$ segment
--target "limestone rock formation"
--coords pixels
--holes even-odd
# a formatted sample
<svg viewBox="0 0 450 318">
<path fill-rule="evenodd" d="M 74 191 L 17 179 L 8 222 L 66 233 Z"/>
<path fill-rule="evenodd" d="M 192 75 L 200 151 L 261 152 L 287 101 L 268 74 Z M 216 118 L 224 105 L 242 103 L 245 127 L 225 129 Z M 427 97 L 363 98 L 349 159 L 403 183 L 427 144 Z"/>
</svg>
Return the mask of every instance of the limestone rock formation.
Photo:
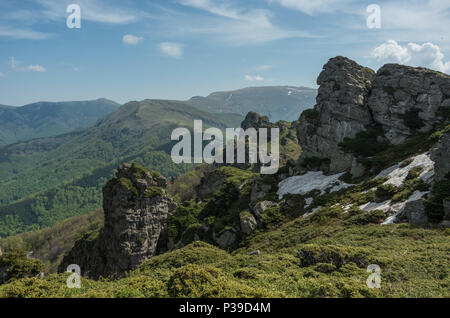
<svg viewBox="0 0 450 318">
<path fill-rule="evenodd" d="M 317 82 L 320 86 L 317 98 L 317 104 L 313 110 L 303 112 L 297 126 L 297 135 L 303 151 L 302 158 L 318 158 L 327 161 L 329 172 L 339 172 L 352 168 L 353 156 L 340 149 L 339 144 L 346 138 L 353 138 L 360 132 L 365 130 L 365 126 L 372 123 L 372 118 L 366 104 L 370 90 L 371 84 L 375 77 L 375 72 L 369 69 L 359 65 L 355 62 L 343 57 L 336 57 L 327 63 L 319 77 Z"/>
<path fill-rule="evenodd" d="M 103 190 L 103 207 L 105 215 L 105 224 L 98 236 L 94 234 L 86 237 L 77 242 L 72 250 L 64 259 L 58 271 L 63 272 L 69 264 L 76 264 L 80 266 L 83 275 L 95 278 L 102 276 L 119 275 L 129 270 L 136 268 L 139 264 L 156 254 L 158 242 L 167 230 L 167 221 L 176 209 L 176 205 L 165 191 L 166 179 L 158 174 L 143 168 L 137 164 L 125 164 L 120 166 L 115 178 L 109 181 Z"/>
<path fill-rule="evenodd" d="M 319 89 L 315 109 L 304 111 L 296 127 L 298 138 L 303 151 L 300 161 L 310 166 L 312 161 L 316 169 L 329 173 L 350 172 L 355 178 L 364 175 L 364 166 L 358 163 L 355 154 L 343 149 L 342 142 L 356 137 L 361 133 L 377 131 L 373 142 L 385 145 L 393 145 L 403 143 L 407 138 L 417 134 L 429 132 L 439 125 L 448 122 L 448 113 L 450 102 L 450 76 L 427 69 L 390 64 L 384 66 L 376 73 L 347 58 L 338 57 L 329 59 L 318 79 Z"/>
<path fill-rule="evenodd" d="M 440 107 L 446 107 L 450 106 L 450 76 L 445 74 L 423 68 L 416 68 L 394 64 L 388 64 L 379 69 L 373 83 L 372 88 L 367 105 L 373 116 L 374 121 L 382 126 L 386 137 L 391 144 L 399 144 L 405 141 L 409 137 L 417 133 L 424 133 L 432 130 L 436 123 L 441 121 L 438 111 Z"/>
</svg>

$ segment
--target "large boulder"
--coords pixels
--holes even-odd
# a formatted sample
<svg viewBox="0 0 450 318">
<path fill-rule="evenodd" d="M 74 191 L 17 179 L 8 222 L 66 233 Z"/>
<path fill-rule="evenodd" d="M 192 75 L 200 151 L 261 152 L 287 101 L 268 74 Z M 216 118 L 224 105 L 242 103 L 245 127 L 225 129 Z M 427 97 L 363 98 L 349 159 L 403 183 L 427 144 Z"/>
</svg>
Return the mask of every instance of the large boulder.
<svg viewBox="0 0 450 318">
<path fill-rule="evenodd" d="M 450 106 L 450 76 L 442 73 L 423 68 L 415 68 L 402 65 L 392 64 L 387 64 L 378 71 L 372 86 L 372 90 L 368 100 L 368 106 L 372 112 L 374 121 L 382 126 L 386 137 L 391 144 L 399 144 L 405 141 L 405 139 L 417 133 L 423 133 L 431 131 L 436 124 L 442 120 L 439 115 L 438 111 L 440 107 Z"/>
<path fill-rule="evenodd" d="M 245 215 L 247 216 L 242 216 L 240 219 L 240 224 L 241 232 L 246 235 L 248 235 L 252 233 L 256 230 L 258 226 L 258 222 L 257 221 L 253 215 Z"/>
<path fill-rule="evenodd" d="M 233 227 L 233 229 L 225 231 L 219 235 L 220 236 L 216 238 L 216 242 L 220 248 L 224 249 L 228 249 L 232 244 L 234 244 L 237 239 L 237 236 L 236 231 Z"/>
<path fill-rule="evenodd" d="M 119 275 L 135 268 L 144 261 L 154 256 L 157 250 L 158 242 L 167 232 L 168 219 L 175 211 L 176 205 L 165 191 L 166 182 L 165 178 L 136 164 L 125 164 L 120 166 L 115 178 L 109 181 L 103 190 L 103 206 L 105 217 L 105 225 L 99 234 L 87 236 L 77 242 L 72 250 L 64 259 L 59 268 L 60 273 L 64 271 L 69 264 L 78 264 L 81 268 L 82 274 L 94 278 L 101 276 Z"/>
<path fill-rule="evenodd" d="M 416 226 L 422 226 L 428 223 L 429 223 L 429 217 L 427 216 L 425 204 L 423 199 L 417 199 L 419 200 L 415 200 L 409 201 L 407 202 L 404 208 L 404 212 L 403 212 L 407 219 L 409 224 Z"/>
</svg>

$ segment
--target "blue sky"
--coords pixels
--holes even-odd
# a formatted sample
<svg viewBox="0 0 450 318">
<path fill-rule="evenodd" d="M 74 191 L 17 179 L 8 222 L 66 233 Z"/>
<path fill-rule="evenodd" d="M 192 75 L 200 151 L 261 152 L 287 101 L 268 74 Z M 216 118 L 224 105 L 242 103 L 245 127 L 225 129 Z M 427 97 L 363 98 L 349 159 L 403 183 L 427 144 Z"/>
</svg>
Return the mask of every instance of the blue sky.
<svg viewBox="0 0 450 318">
<path fill-rule="evenodd" d="M 390 62 L 429 67 L 446 73 L 450 73 L 450 0 L 369 1 L 347 0 L 77 0 L 0 0 L 0 104 L 17 106 L 39 101 L 87 100 L 105 97 L 121 103 L 148 98 L 183 99 L 198 95 L 206 95 L 214 91 L 228 90 L 251 86 L 290 85 L 316 87 L 316 79 L 326 61 L 333 56 L 343 55 L 376 69 L 385 63 Z M 81 9 L 81 29 L 69 29 L 66 24 L 68 4 L 77 3 Z M 381 28 L 370 29 L 367 25 L 367 8 L 371 3 L 380 6 Z"/>
</svg>

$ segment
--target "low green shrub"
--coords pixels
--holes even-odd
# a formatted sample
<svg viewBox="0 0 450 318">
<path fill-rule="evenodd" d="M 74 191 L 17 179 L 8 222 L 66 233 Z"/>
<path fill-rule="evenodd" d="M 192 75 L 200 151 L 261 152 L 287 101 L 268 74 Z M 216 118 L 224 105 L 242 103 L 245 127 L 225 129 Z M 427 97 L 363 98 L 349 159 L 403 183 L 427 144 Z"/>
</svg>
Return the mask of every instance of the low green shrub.
<svg viewBox="0 0 450 318">
<path fill-rule="evenodd" d="M 17 249 L 6 252 L 0 257 L 0 270 L 5 270 L 5 276 L 0 276 L 0 284 L 6 283 L 6 282 L 23 278 L 29 277 L 33 277 L 37 276 L 44 271 L 44 264 L 40 260 L 28 258 L 26 252 L 22 250 Z"/>
<path fill-rule="evenodd" d="M 356 215 L 352 216 L 345 221 L 346 224 L 351 225 L 361 225 L 374 224 L 378 224 L 382 222 L 386 217 L 386 215 L 383 211 L 375 210 L 376 211 L 364 212 L 362 211 Z"/>
<path fill-rule="evenodd" d="M 339 246 L 334 245 L 323 246 L 315 244 L 309 244 L 307 245 L 303 245 L 298 251 L 298 253 L 302 267 L 306 267 L 322 263 L 332 264 L 338 268 L 348 263 L 352 262 L 356 264 L 360 267 L 366 267 L 368 263 L 369 250 L 364 249 Z"/>
</svg>

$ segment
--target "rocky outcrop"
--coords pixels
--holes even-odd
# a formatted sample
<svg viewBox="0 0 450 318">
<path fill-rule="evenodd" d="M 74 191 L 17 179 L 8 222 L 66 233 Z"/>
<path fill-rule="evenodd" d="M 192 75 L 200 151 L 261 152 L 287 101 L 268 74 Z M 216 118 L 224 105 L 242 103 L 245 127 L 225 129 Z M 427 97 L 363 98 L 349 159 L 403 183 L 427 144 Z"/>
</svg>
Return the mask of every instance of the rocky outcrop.
<svg viewBox="0 0 450 318">
<path fill-rule="evenodd" d="M 242 217 L 241 216 L 240 224 L 241 232 L 246 235 L 248 235 L 252 233 L 256 230 L 258 226 L 258 222 L 257 221 L 253 215 L 250 214 Z"/>
<path fill-rule="evenodd" d="M 398 144 L 402 143 L 409 137 L 419 133 L 423 133 L 431 131 L 438 122 L 442 121 L 438 111 L 440 107 L 446 107 L 450 106 L 450 76 L 445 74 L 422 68 L 415 68 L 402 65 L 391 64 L 387 64 L 378 71 L 375 79 L 372 84 L 372 88 L 367 105 L 373 116 L 373 120 L 382 126 L 384 131 L 385 136 L 391 144 Z"/>
<path fill-rule="evenodd" d="M 408 223 L 415 226 L 422 226 L 428 223 L 429 223 L 429 219 L 427 215 L 425 206 L 424 201 L 423 199 L 420 199 L 416 200 L 408 201 L 405 205 L 403 214 L 406 216 Z"/>
<path fill-rule="evenodd" d="M 435 172 L 436 178 L 435 176 L 436 181 L 440 181 L 450 177 L 450 129 L 442 137 L 441 142 L 434 147 L 432 151 L 432 159 L 435 163 Z"/>
<path fill-rule="evenodd" d="M 366 104 L 370 90 L 371 84 L 375 77 L 375 72 L 359 65 L 355 62 L 343 57 L 336 57 L 327 63 L 319 77 L 317 82 L 320 86 L 317 98 L 317 104 L 313 110 L 303 112 L 297 126 L 297 135 L 303 151 L 302 159 L 315 158 L 326 161 L 326 167 L 321 167 L 330 172 L 339 172 L 352 168 L 353 156 L 340 149 L 339 144 L 346 138 L 353 138 L 360 132 L 365 130 L 365 126 L 372 122 L 372 118 Z"/>
<path fill-rule="evenodd" d="M 236 242 L 237 238 L 236 230 L 233 227 L 233 229 L 225 231 L 216 238 L 216 242 L 220 248 L 225 249 L 229 248 L 230 246 Z"/>
<path fill-rule="evenodd" d="M 317 81 L 319 87 L 316 105 L 313 110 L 304 111 L 296 125 L 298 138 L 303 151 L 300 159 L 310 170 L 312 163 L 316 170 L 321 170 L 328 174 L 349 171 L 355 178 L 364 175 L 364 166 L 358 163 L 356 154 L 342 148 L 343 141 L 353 139 L 363 132 L 377 133 L 372 142 L 389 145 L 395 145 L 416 134 L 429 132 L 438 125 L 448 121 L 447 112 L 441 110 L 450 105 L 450 76 L 426 69 L 390 64 L 383 66 L 377 73 L 347 58 L 337 57 L 330 60 L 325 66 Z"/>
<path fill-rule="evenodd" d="M 155 255 L 159 239 L 167 230 L 167 220 L 176 209 L 176 205 L 165 191 L 166 179 L 158 174 L 143 168 L 136 164 L 125 164 L 120 166 L 115 178 L 109 181 L 103 190 L 103 206 L 105 217 L 105 224 L 99 235 L 91 234 L 78 241 L 72 250 L 64 259 L 59 268 L 60 273 L 64 271 L 69 264 L 78 264 L 81 268 L 82 274 L 94 278 L 101 276 L 119 275 L 129 270 L 136 268 L 139 264 Z"/>
<path fill-rule="evenodd" d="M 263 199 L 272 189 L 272 185 L 264 182 L 264 178 L 262 177 L 255 177 L 252 185 L 251 194 L 251 202 L 256 202 Z"/>
<path fill-rule="evenodd" d="M 262 128 L 268 128 L 268 129 L 277 127 L 275 124 L 271 123 L 268 117 L 266 116 L 262 116 L 257 113 L 253 112 L 249 112 L 244 120 L 241 124 L 241 129 L 242 127 L 245 131 L 249 128 L 253 128 L 257 129 Z"/>
</svg>

